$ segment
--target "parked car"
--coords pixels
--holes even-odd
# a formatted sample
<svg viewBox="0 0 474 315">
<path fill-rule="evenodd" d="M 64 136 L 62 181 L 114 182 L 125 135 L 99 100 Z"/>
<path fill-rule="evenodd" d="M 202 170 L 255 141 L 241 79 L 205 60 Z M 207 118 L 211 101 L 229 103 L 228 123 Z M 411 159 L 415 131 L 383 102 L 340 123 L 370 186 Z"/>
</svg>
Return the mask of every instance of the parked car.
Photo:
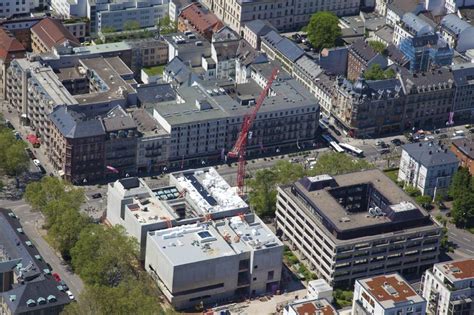
<svg viewBox="0 0 474 315">
<path fill-rule="evenodd" d="M 440 139 L 447 139 L 448 137 L 448 135 L 446 134 L 441 134 L 437 137 Z"/>
<path fill-rule="evenodd" d="M 39 167 L 41 164 L 39 160 L 38 159 L 34 159 L 33 162 L 35 165 L 35 166 Z"/>
<path fill-rule="evenodd" d="M 404 144 L 400 139 L 396 138 L 395 138 L 391 140 L 391 143 L 395 145 L 395 146 L 399 146 L 403 144 Z"/>
<path fill-rule="evenodd" d="M 470 129 L 469 130 L 470 133 L 474 133 L 474 128 L 472 128 Z"/>
<path fill-rule="evenodd" d="M 55 281 L 60 282 L 61 280 L 61 278 L 58 273 L 52 273 L 52 275 L 55 280 Z"/>
<path fill-rule="evenodd" d="M 59 282 L 61 286 L 62 286 L 64 290 L 69 290 L 69 288 L 67 284 L 62 280 Z"/>
<path fill-rule="evenodd" d="M 377 140 L 375 144 L 376 146 L 380 146 L 385 145 L 385 142 L 381 140 Z"/>
<path fill-rule="evenodd" d="M 464 131 L 460 130 L 455 131 L 453 133 L 453 137 L 461 137 L 465 136 L 465 135 Z"/>
<path fill-rule="evenodd" d="M 35 160 L 36 158 L 36 157 L 32 151 L 31 149 L 27 148 L 25 150 L 30 159 Z"/>
<path fill-rule="evenodd" d="M 92 195 L 92 198 L 95 199 L 102 198 L 102 197 L 101 193 L 96 193 Z"/>
<path fill-rule="evenodd" d="M 70 300 L 74 300 L 75 298 L 71 291 L 69 290 L 67 290 L 66 293 L 68 296 Z"/>
</svg>

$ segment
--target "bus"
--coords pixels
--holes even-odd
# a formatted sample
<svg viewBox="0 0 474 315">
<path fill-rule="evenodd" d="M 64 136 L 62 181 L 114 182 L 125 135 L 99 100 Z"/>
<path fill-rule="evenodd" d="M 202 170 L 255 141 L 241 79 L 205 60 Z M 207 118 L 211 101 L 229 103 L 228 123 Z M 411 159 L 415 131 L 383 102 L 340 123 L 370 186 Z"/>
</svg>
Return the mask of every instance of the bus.
<svg viewBox="0 0 474 315">
<path fill-rule="evenodd" d="M 349 153 L 354 155 L 358 157 L 363 157 L 364 155 L 364 151 L 360 149 L 345 143 L 339 143 L 339 146 Z"/>
<path fill-rule="evenodd" d="M 331 136 L 327 134 L 323 134 L 322 137 L 330 146 L 335 152 L 339 153 L 343 153 L 345 152 Z"/>
</svg>

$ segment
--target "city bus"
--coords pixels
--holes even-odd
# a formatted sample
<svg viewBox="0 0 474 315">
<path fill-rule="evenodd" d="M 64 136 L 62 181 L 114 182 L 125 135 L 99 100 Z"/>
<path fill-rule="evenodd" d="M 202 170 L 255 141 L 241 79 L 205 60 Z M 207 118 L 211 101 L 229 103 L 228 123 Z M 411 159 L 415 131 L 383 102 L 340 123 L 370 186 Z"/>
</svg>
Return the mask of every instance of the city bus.
<svg viewBox="0 0 474 315">
<path fill-rule="evenodd" d="M 363 157 L 364 155 L 364 151 L 358 148 L 345 143 L 339 143 L 339 146 L 345 150 L 347 152 L 358 157 Z"/>
</svg>

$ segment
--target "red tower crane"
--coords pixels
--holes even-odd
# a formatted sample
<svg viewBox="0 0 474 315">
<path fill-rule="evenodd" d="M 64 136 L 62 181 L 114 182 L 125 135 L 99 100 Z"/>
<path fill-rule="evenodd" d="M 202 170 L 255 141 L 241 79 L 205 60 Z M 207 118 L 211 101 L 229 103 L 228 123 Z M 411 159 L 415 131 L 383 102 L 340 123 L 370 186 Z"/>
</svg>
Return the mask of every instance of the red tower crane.
<svg viewBox="0 0 474 315">
<path fill-rule="evenodd" d="M 271 74 L 265 87 L 261 92 L 258 98 L 254 108 L 245 114 L 242 125 L 240 133 L 234 146 L 231 151 L 228 152 L 228 156 L 234 158 L 238 157 L 239 160 L 238 163 L 237 184 L 239 192 L 242 195 L 244 191 L 245 165 L 246 159 L 246 154 L 247 140 L 251 137 L 250 130 L 259 110 L 263 103 L 270 89 L 272 84 L 278 73 L 278 69 L 274 68 Z"/>
</svg>

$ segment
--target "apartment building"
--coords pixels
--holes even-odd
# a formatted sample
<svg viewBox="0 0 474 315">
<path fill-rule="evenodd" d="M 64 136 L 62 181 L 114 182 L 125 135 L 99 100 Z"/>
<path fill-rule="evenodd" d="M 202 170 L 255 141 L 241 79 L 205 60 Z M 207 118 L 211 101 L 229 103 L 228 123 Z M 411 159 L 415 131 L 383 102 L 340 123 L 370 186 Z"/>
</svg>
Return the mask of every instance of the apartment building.
<svg viewBox="0 0 474 315">
<path fill-rule="evenodd" d="M 474 141 L 466 139 L 456 139 L 452 141 L 451 150 L 456 156 L 460 163 L 460 166 L 468 169 L 471 175 L 474 175 Z"/>
<path fill-rule="evenodd" d="M 385 315 L 389 315 L 393 314 L 404 315 L 414 314 L 419 315 L 425 315 L 427 303 L 425 299 L 419 295 L 403 277 L 396 273 L 384 275 L 361 279 L 357 279 L 355 283 L 352 311 L 352 315 L 366 315 L 370 314 Z"/>
<path fill-rule="evenodd" d="M 233 31 L 229 27 L 225 26 L 214 32 L 212 36 L 211 51 L 211 57 L 215 63 L 216 67 L 216 73 L 215 77 L 218 79 L 226 79 L 231 78 L 235 81 L 236 71 L 236 62 L 238 49 L 241 40 L 240 36 Z"/>
<path fill-rule="evenodd" d="M 150 67 L 158 65 L 165 65 L 168 61 L 168 44 L 161 40 L 153 38 L 144 39 L 126 40 L 125 43 L 131 47 L 132 51 L 132 63 L 130 68 L 134 73 L 138 73 L 142 68 L 146 67 Z"/>
<path fill-rule="evenodd" d="M 185 76 L 185 81 L 177 91 L 177 100 L 170 102 L 158 102 L 149 108 L 153 113 L 154 117 L 171 136 L 171 144 L 169 150 L 169 161 L 171 166 L 180 167 L 189 163 L 200 163 L 210 160 L 220 161 L 224 159 L 225 153 L 233 147 L 241 127 L 243 117 L 255 102 L 269 76 L 269 71 L 261 73 L 253 72 L 255 76 L 246 83 L 238 84 L 228 80 L 192 80 L 193 76 Z M 248 142 L 247 152 L 249 156 L 269 150 L 278 151 L 297 146 L 312 146 L 318 126 L 319 108 L 317 100 L 299 83 L 282 70 L 278 77 L 277 84 L 274 83 L 258 114 L 252 128 L 252 137 Z"/>
<path fill-rule="evenodd" d="M 38 250 L 24 232 L 19 219 L 11 210 L 0 208 L 0 314 L 44 314 L 59 315 L 63 310 L 65 306 L 71 302 L 64 289 L 54 280 L 46 257 L 42 257 Z"/>
<path fill-rule="evenodd" d="M 382 69 L 386 68 L 388 64 L 387 60 L 381 53 L 377 53 L 364 39 L 359 39 L 354 42 L 350 47 L 348 52 L 347 71 L 347 79 L 352 81 L 356 80 L 361 76 L 364 71 L 368 69 L 372 66 L 376 64 L 380 65 Z"/>
<path fill-rule="evenodd" d="M 135 0 L 131 1 L 115 0 L 87 0 L 87 17 L 90 19 L 91 33 L 101 33 L 104 28 L 110 28 L 116 31 L 122 31 L 126 22 L 129 21 L 135 21 L 139 23 L 141 28 L 154 27 L 159 19 L 162 18 L 168 14 L 168 0 Z"/>
<path fill-rule="evenodd" d="M 192 67 L 201 67 L 204 60 L 211 61 L 211 43 L 195 32 L 188 31 L 184 33 L 178 33 L 162 36 L 163 40 L 168 44 L 168 62 L 171 62 L 175 57 L 179 57 L 182 61 L 186 61 Z"/>
<path fill-rule="evenodd" d="M 455 91 L 452 111 L 454 111 L 453 120 L 463 122 L 470 122 L 474 117 L 474 99 L 472 96 L 474 92 L 474 63 L 463 63 L 461 64 L 456 64 L 451 66 L 452 74 L 455 87 Z"/>
<path fill-rule="evenodd" d="M 178 17 L 178 31 L 182 32 L 189 31 L 197 32 L 198 33 L 209 41 L 211 41 L 213 33 L 215 32 L 224 26 L 222 22 L 211 12 L 205 7 L 201 4 L 196 2 L 189 5 L 182 9 Z"/>
<path fill-rule="evenodd" d="M 180 226 L 148 233 L 146 250 L 145 267 L 157 281 L 164 295 L 176 309 L 196 309 L 196 307 L 212 305 L 216 303 L 257 296 L 264 294 L 273 294 L 279 289 L 282 266 L 283 245 L 265 224 L 254 214 L 246 214 L 223 219 Z"/>
<path fill-rule="evenodd" d="M 287 30 L 300 29 L 308 23 L 312 14 L 319 11 L 330 11 L 339 16 L 348 15 L 354 15 L 359 14 L 360 0 L 351 0 L 345 1 L 341 0 L 333 1 L 309 0 L 298 0 L 294 1 L 280 0 L 275 1 L 267 0 L 253 0 L 249 1 L 235 0 L 204 0 L 203 3 L 222 21 L 240 34 L 244 27 L 245 23 L 259 19 L 268 21 L 279 30 Z"/>
<path fill-rule="evenodd" d="M 246 23 L 243 29 L 243 37 L 254 49 L 259 50 L 261 49 L 261 37 L 266 35 L 271 31 L 277 31 L 268 21 L 264 20 L 256 19 L 258 20 L 253 20 Z"/>
<path fill-rule="evenodd" d="M 385 134 L 401 132 L 404 128 L 403 114 L 405 98 L 401 82 L 396 79 L 391 79 L 375 81 L 370 81 L 360 78 L 353 83 L 346 79 L 339 78 L 335 81 L 334 92 L 334 97 L 332 101 L 332 113 L 342 128 L 349 136 L 359 138 L 376 137 Z"/>
<path fill-rule="evenodd" d="M 12 60 L 18 58 L 23 58 L 26 53 L 24 46 L 13 36 L 6 30 L 0 27 L 0 100 L 5 100 L 6 84 L 7 80 L 6 79 L 7 70 Z"/>
<path fill-rule="evenodd" d="M 428 301 L 427 313 L 432 314 L 445 315 L 449 314 L 464 315 L 472 314 L 474 310 L 472 299 L 474 295 L 474 259 L 459 260 L 435 264 L 432 269 L 427 270 L 424 275 L 421 282 L 421 288 L 423 297 Z"/>
<path fill-rule="evenodd" d="M 87 21 L 77 20 L 65 20 L 67 21 L 63 21 L 63 25 L 73 36 L 75 38 L 81 42 L 84 42 L 86 38 L 89 34 L 89 25 Z"/>
<path fill-rule="evenodd" d="M 29 14 L 31 10 L 38 8 L 42 8 L 46 4 L 44 0 L 26 0 L 18 1 L 12 0 L 2 1 L 0 8 L 0 18 L 8 18 L 14 15 L 25 14 Z"/>
<path fill-rule="evenodd" d="M 295 183 L 278 188 L 276 217 L 277 233 L 282 233 L 283 240 L 287 242 L 293 250 L 297 250 L 313 272 L 333 286 L 346 287 L 354 283 L 356 279 L 394 272 L 405 274 L 416 274 L 438 261 L 441 233 L 441 227 L 431 221 L 429 214 L 422 209 L 400 188 L 379 170 L 375 169 L 330 177 L 326 175 L 303 178 Z"/>
<path fill-rule="evenodd" d="M 75 17 L 87 17 L 87 0 L 50 0 L 51 4 L 51 7 L 57 16 L 67 19 Z"/>
<path fill-rule="evenodd" d="M 231 187 L 217 172 L 213 167 L 187 170 L 170 174 L 168 185 L 152 189 L 140 178 L 124 178 L 108 184 L 107 220 L 110 224 L 123 226 L 129 234 L 137 239 L 140 245 L 141 259 L 144 260 L 147 241 L 147 233 L 151 231 L 167 229 L 167 228 L 197 223 L 205 219 L 220 219 L 248 212 L 249 207 L 238 194 L 235 188 Z"/>
<path fill-rule="evenodd" d="M 416 188 L 420 190 L 423 195 L 428 195 L 434 198 L 438 194 L 443 195 L 447 193 L 452 177 L 458 168 L 459 162 L 454 154 L 447 147 L 431 142 L 421 142 L 417 143 L 406 144 L 402 148 L 402 153 L 400 163 L 400 167 L 398 175 L 398 180 Z"/>
<path fill-rule="evenodd" d="M 307 299 L 297 300 L 290 303 L 283 309 L 283 315 L 290 315 L 311 314 L 336 315 L 340 313 L 325 299 L 313 299 L 309 298 Z"/>
<path fill-rule="evenodd" d="M 47 17 L 34 25 L 31 29 L 32 49 L 34 53 L 43 53 L 49 51 L 51 51 L 54 46 L 59 45 L 66 45 L 74 47 L 80 46 L 78 39 L 72 35 L 66 27 L 58 20 Z"/>
<path fill-rule="evenodd" d="M 261 41 L 261 51 L 267 54 L 268 58 L 271 60 L 275 60 L 281 63 L 283 68 L 288 72 L 291 73 L 293 72 L 294 65 L 297 60 L 305 54 L 304 50 L 292 41 L 285 37 L 282 37 L 279 33 L 274 31 L 269 31 L 266 35 L 262 36 Z"/>
<path fill-rule="evenodd" d="M 444 40 L 448 43 L 450 47 L 455 48 L 457 52 L 463 53 L 470 49 L 474 49 L 474 27 L 472 25 L 455 14 L 449 14 L 444 16 L 440 24 L 440 33 Z"/>
</svg>

